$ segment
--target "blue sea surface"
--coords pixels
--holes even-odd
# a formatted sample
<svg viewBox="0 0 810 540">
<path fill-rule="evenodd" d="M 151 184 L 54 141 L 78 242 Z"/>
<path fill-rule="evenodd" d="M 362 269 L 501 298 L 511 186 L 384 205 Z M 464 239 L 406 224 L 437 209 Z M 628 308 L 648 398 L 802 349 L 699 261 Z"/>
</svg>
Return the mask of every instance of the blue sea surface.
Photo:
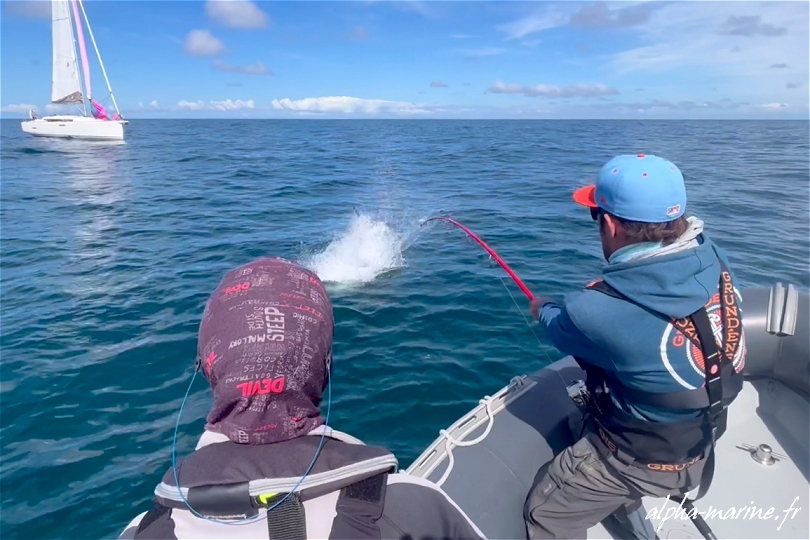
<svg viewBox="0 0 810 540">
<path fill-rule="evenodd" d="M 132 120 L 123 145 L 32 138 L 21 133 L 18 121 L 3 120 L 1 173 L 2 309 L 0 467 L 1 538 L 113 538 L 133 516 L 149 507 L 152 491 L 169 465 L 173 431 L 195 358 L 197 325 L 206 299 L 226 270 L 264 255 L 279 255 L 308 264 L 332 279 L 328 286 L 337 318 L 331 424 L 370 443 L 390 446 L 405 468 L 439 432 L 514 376 L 540 368 L 559 356 L 527 322 L 527 299 L 486 254 L 460 231 L 440 222 L 419 226 L 422 219 L 441 213 L 452 216 L 482 236 L 538 294 L 563 296 L 597 276 L 603 263 L 596 229 L 587 212 L 571 203 L 571 190 L 593 180 L 599 167 L 615 154 L 643 152 L 667 157 L 681 167 L 687 180 L 690 212 L 705 220 L 707 233 L 728 252 L 740 286 L 791 282 L 808 289 L 809 232 L 808 121 L 344 121 Z M 186 404 L 177 444 L 178 456 L 192 451 L 211 399 L 205 381 L 198 377 Z"/>
</svg>

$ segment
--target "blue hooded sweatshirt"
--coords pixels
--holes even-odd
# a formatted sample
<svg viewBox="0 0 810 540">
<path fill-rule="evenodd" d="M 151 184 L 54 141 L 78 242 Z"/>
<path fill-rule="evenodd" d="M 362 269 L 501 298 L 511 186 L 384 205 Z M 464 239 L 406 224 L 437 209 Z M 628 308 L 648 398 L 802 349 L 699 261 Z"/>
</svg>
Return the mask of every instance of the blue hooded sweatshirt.
<svg viewBox="0 0 810 540">
<path fill-rule="evenodd" d="M 605 282 L 634 302 L 616 298 L 594 290 L 586 289 L 570 296 L 562 306 L 549 301 L 542 306 L 540 319 L 556 348 L 583 361 L 605 370 L 611 398 L 619 408 L 642 420 L 657 422 L 672 422 L 694 418 L 699 414 L 699 410 L 678 410 L 664 409 L 634 402 L 622 394 L 621 386 L 609 384 L 612 378 L 633 389 L 656 393 L 675 392 L 702 387 L 705 381 L 702 365 L 702 353 L 664 317 L 682 318 L 706 306 L 717 340 L 722 339 L 722 323 L 718 290 L 721 270 L 720 259 L 728 269 L 727 260 L 704 234 L 699 234 L 696 247 L 669 254 L 608 263 L 603 272 Z M 734 362 L 736 371 L 742 371 L 745 352 L 743 337 Z"/>
</svg>

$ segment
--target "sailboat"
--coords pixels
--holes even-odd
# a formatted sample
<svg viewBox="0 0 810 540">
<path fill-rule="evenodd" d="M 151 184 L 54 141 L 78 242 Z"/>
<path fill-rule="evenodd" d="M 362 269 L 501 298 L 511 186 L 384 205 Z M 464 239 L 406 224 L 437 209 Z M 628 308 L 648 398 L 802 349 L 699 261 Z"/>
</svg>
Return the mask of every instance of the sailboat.
<svg viewBox="0 0 810 540">
<path fill-rule="evenodd" d="M 85 10 L 81 0 L 52 0 L 53 73 L 51 102 L 58 104 L 81 104 L 83 115 L 61 114 L 39 117 L 33 110 L 29 111 L 30 120 L 21 123 L 22 131 L 36 136 L 101 140 L 123 140 L 126 121 L 122 117 L 110 85 L 108 77 Z M 86 26 L 100 66 L 115 112 L 111 118 L 103 106 L 93 98 L 90 69 L 82 20 Z M 84 85 L 83 89 L 79 76 L 79 65 L 83 73 Z M 76 44 L 81 52 L 81 65 L 77 58 Z"/>
</svg>

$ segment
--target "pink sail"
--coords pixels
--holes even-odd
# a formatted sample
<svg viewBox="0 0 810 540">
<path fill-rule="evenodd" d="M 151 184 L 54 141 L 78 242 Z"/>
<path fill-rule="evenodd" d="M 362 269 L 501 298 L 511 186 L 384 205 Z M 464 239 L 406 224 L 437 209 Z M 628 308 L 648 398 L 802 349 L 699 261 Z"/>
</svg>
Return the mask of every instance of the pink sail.
<svg viewBox="0 0 810 540">
<path fill-rule="evenodd" d="M 91 103 L 93 107 L 93 116 L 98 119 L 103 120 L 109 120 L 109 118 L 106 109 L 100 104 L 94 100 L 91 99 Z"/>
<path fill-rule="evenodd" d="M 81 55 L 83 72 L 85 84 L 85 92 L 87 97 L 91 99 L 92 95 L 90 76 L 89 65 L 83 29 L 78 8 L 77 0 L 71 0 L 71 4 L 74 16 L 74 19 L 78 36 L 76 37 L 79 44 Z"/>
</svg>

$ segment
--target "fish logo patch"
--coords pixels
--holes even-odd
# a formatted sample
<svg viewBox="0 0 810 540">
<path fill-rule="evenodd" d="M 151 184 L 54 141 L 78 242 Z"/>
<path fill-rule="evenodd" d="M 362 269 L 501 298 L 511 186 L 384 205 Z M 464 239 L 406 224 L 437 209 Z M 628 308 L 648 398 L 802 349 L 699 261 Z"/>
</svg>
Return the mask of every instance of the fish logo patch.
<svg viewBox="0 0 810 540">
<path fill-rule="evenodd" d="M 705 383 L 704 366 L 704 360 L 702 352 L 681 330 L 668 323 L 663 333 L 659 347 L 661 361 L 672 378 L 685 388 L 690 389 L 701 387 Z M 724 322 L 720 293 L 714 295 L 705 306 L 709 317 L 715 339 L 718 343 L 722 343 Z M 739 336 L 740 344 L 735 353 L 732 362 L 736 372 L 740 373 L 744 370 L 746 352 L 745 337 L 744 332 L 740 331 Z"/>
</svg>

